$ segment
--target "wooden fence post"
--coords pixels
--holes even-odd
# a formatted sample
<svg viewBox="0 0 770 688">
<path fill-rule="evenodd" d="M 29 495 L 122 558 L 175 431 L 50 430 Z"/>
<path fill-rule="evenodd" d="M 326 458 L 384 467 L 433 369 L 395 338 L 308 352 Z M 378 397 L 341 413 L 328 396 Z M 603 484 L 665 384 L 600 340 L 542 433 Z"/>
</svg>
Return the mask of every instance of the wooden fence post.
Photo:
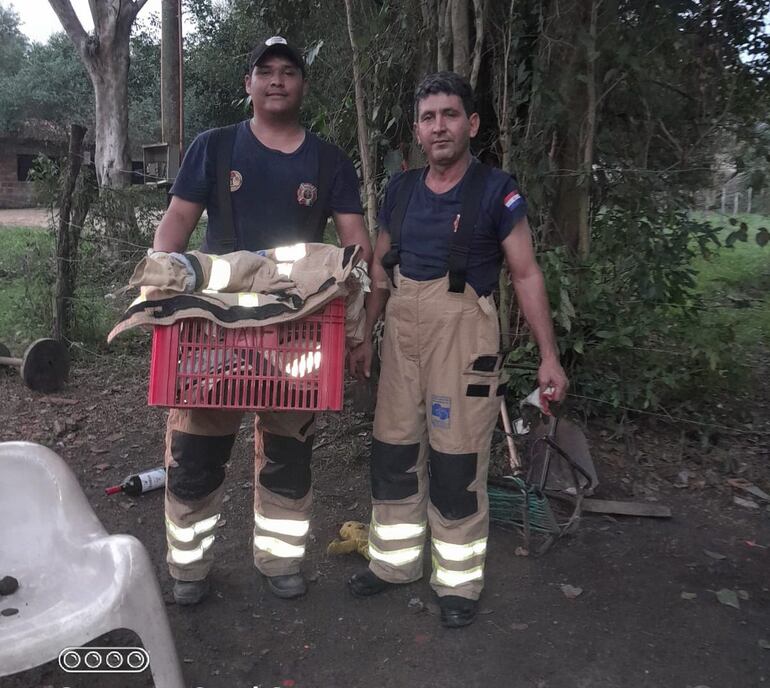
<svg viewBox="0 0 770 688">
<path fill-rule="evenodd" d="M 57 229 L 56 270 L 53 334 L 55 339 L 62 340 L 66 338 L 70 330 L 72 315 L 73 278 L 72 229 L 70 219 L 72 211 L 73 197 L 82 162 L 82 144 L 87 129 L 79 125 L 72 124 L 70 134 L 68 160 L 60 203 L 59 224 Z"/>
</svg>

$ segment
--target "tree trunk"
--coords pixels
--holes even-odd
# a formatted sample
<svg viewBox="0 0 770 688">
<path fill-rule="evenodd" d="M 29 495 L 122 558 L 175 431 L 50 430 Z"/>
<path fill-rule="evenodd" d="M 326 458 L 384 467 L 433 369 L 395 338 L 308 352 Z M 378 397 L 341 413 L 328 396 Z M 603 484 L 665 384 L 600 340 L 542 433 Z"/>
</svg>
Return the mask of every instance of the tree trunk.
<svg viewBox="0 0 770 688">
<path fill-rule="evenodd" d="M 437 8 L 438 18 L 437 67 L 438 71 L 445 71 L 450 69 L 452 48 L 452 41 L 451 15 L 453 4 L 453 0 L 438 0 Z"/>
<path fill-rule="evenodd" d="M 513 118 L 510 88 L 510 55 L 512 47 L 512 31 L 514 4 L 516 0 L 510 0 L 507 24 L 501 28 L 495 63 L 493 67 L 493 79 L 494 83 L 493 106 L 498 120 L 500 160 L 501 168 L 508 173 L 512 173 L 512 160 Z M 511 347 L 511 316 L 514 305 L 514 296 L 508 269 L 504 266 L 499 277 L 498 308 L 502 346 L 504 350 Z"/>
<path fill-rule="evenodd" d="M 546 239 L 550 245 L 565 245 L 571 253 L 585 257 L 588 250 L 588 226 L 596 108 L 595 86 L 588 83 L 590 78 L 595 78 L 593 63 L 594 46 L 591 42 L 591 22 L 595 17 L 594 0 L 577 0 L 573 3 L 565 6 L 554 5 L 545 29 L 555 44 L 550 50 L 548 63 L 547 84 L 560 93 L 559 100 L 565 104 L 557 117 L 552 135 L 551 162 L 558 181 Z M 575 78 L 579 73 L 586 76 L 582 80 Z"/>
<path fill-rule="evenodd" d="M 513 172 L 513 140 L 514 118 L 512 99 L 512 89 L 510 67 L 511 53 L 513 42 L 512 29 L 515 0 L 510 0 L 507 22 L 499 30 L 499 40 L 493 43 L 494 57 L 492 66 L 493 82 L 493 95 L 492 104 L 498 121 L 498 144 L 500 164 L 501 169 L 509 173 Z"/>
<path fill-rule="evenodd" d="M 364 92 L 360 66 L 360 56 L 352 16 L 352 0 L 345 0 L 345 4 L 348 30 L 353 56 L 353 69 L 359 151 L 362 167 L 362 173 L 366 197 L 366 210 L 369 233 L 374 236 L 376 225 L 376 194 L 374 186 L 374 176 L 372 166 L 372 159 L 369 146 L 369 130 L 367 125 Z"/>
<path fill-rule="evenodd" d="M 118 50 L 112 53 L 108 60 L 103 61 L 100 69 L 89 70 L 95 94 L 96 114 L 95 118 L 96 134 L 96 147 L 95 162 L 97 176 L 100 186 L 116 189 L 126 188 L 130 185 L 131 161 L 129 152 L 128 129 L 127 77 L 129 64 L 127 41 L 124 50 Z"/>
<path fill-rule="evenodd" d="M 590 0 L 590 19 L 588 37 L 586 48 L 586 108 L 584 124 L 584 130 L 581 143 L 583 148 L 583 157 L 581 169 L 580 186 L 581 191 L 578 211 L 578 256 L 584 261 L 588 258 L 590 249 L 590 208 L 592 173 L 595 139 L 597 108 L 596 81 L 596 50 L 598 6 L 602 0 Z"/>
<path fill-rule="evenodd" d="M 475 38 L 473 51 L 473 55 L 470 67 L 470 82 L 473 90 L 475 91 L 477 87 L 479 74 L 483 52 L 485 30 L 486 0 L 473 0 L 474 8 L 474 29 Z"/>
<path fill-rule="evenodd" d="M 415 51 L 416 61 L 417 79 L 418 83 L 425 75 L 436 71 L 438 51 L 438 29 L 437 0 L 421 0 L 420 6 L 422 26 L 421 37 L 421 45 L 426 47 Z"/>
<path fill-rule="evenodd" d="M 171 145 L 178 144 L 180 140 L 180 50 L 179 13 L 181 9 L 181 0 L 163 0 L 162 5 L 161 75 L 161 113 L 162 137 L 164 142 Z"/>
<path fill-rule="evenodd" d="M 452 63 L 454 71 L 464 77 L 468 78 L 470 74 L 470 31 L 468 11 L 468 0 L 451 0 L 451 6 Z"/>
<path fill-rule="evenodd" d="M 63 27 L 75 46 L 94 86 L 96 109 L 95 128 L 96 152 L 95 161 L 97 177 L 101 187 L 124 188 L 130 184 L 130 158 L 128 150 L 128 94 L 129 40 L 133 22 L 147 0 L 88 0 L 94 24 L 94 34 L 87 34 L 72 7 L 71 0 L 49 0 Z"/>
<path fill-rule="evenodd" d="M 60 203 L 59 224 L 57 234 L 56 269 L 54 307 L 53 337 L 59 341 L 69 338 L 72 316 L 72 299 L 74 291 L 74 284 L 72 268 L 75 258 L 71 249 L 71 234 L 72 230 L 70 220 L 73 196 L 82 162 L 82 145 L 86 129 L 78 125 L 72 125 L 70 135 L 68 161 Z"/>
</svg>

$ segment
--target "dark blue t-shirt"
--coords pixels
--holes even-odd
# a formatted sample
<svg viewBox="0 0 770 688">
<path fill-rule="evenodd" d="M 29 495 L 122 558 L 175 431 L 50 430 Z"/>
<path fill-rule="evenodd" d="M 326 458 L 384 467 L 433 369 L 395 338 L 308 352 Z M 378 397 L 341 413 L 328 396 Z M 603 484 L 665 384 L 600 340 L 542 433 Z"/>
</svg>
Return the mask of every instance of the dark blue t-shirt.
<svg viewBox="0 0 770 688">
<path fill-rule="evenodd" d="M 459 218 L 462 202 L 462 193 L 468 174 L 450 190 L 442 194 L 434 194 L 425 184 L 425 171 L 415 188 L 405 214 L 400 236 L 400 272 L 406 277 L 420 281 L 439 278 L 447 273 L 449 252 L 455 223 Z M 519 193 L 516 182 L 510 175 L 498 169 L 491 169 L 482 198 L 480 211 L 470 248 L 466 280 L 480 296 L 488 295 L 496 288 L 503 257 L 501 243 L 509 234 L 512 229 L 527 213 L 527 205 L 523 196 Z M 389 182 L 378 218 L 379 226 L 387 230 L 390 219 L 397 203 L 399 190 L 405 175 L 400 172 Z"/>
<path fill-rule="evenodd" d="M 258 250 L 296 243 L 322 240 L 307 225 L 306 218 L 310 215 L 318 185 L 318 165 L 321 142 L 313 133 L 306 132 L 305 139 L 296 151 L 289 154 L 267 148 L 253 134 L 247 120 L 237 126 L 231 161 L 230 184 L 235 230 L 236 250 Z M 188 201 L 205 204 L 208 215 L 208 226 L 202 249 L 218 245 L 211 238 L 218 236 L 221 224 L 217 194 L 215 138 L 210 130 L 198 135 L 187 151 L 170 193 Z M 363 214 L 359 193 L 358 179 L 352 161 L 337 147 L 337 158 L 326 211 L 326 218 L 333 212 Z"/>
</svg>

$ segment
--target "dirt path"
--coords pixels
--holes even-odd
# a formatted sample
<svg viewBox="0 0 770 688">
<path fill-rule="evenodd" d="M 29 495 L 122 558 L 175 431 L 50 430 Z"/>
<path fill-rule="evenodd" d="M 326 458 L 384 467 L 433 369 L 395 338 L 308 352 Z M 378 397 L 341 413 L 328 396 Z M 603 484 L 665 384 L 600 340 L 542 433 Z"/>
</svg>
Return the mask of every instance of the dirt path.
<svg viewBox="0 0 770 688">
<path fill-rule="evenodd" d="M 137 499 L 105 496 L 103 488 L 133 471 L 158 464 L 162 455 L 163 411 L 144 406 L 146 357 L 115 356 L 98 358 L 75 371 L 69 387 L 57 396 L 76 401 L 72 404 L 54 403 L 23 388 L 16 374 L 0 375 L 0 440 L 28 439 L 44 443 L 63 455 L 75 472 L 97 514 L 109 531 L 131 533 L 143 541 L 155 561 L 188 686 L 208 688 L 468 687 L 509 686 L 532 688 L 745 688 L 770 685 L 770 651 L 759 646 L 759 640 L 770 641 L 770 550 L 746 545 L 746 540 L 770 546 L 770 513 L 764 508 L 752 512 L 732 505 L 730 492 L 720 488 L 673 489 L 664 465 L 642 469 L 619 444 L 597 434 L 591 437 L 605 496 L 640 498 L 641 493 L 672 506 L 675 517 L 669 521 L 585 517 L 576 536 L 563 541 L 540 560 L 514 556 L 520 535 L 493 525 L 490 538 L 486 588 L 478 621 L 466 630 L 450 631 L 440 627 L 427 579 L 364 602 L 350 598 L 343 581 L 364 562 L 356 556 L 329 557 L 324 550 L 343 520 L 368 520 L 367 431 L 360 429 L 363 417 L 330 415 L 321 420 L 318 439 L 331 441 L 315 457 L 313 530 L 305 570 L 311 582 L 308 598 L 285 603 L 267 594 L 254 571 L 249 546 L 252 516 L 251 428 L 243 427 L 229 470 L 225 522 L 219 533 L 212 596 L 198 608 L 182 609 L 172 604 L 164 560 L 163 497 L 158 491 Z M 148 674 L 107 681 L 107 677 L 66 675 L 52 664 L 0 680 L 1 688 L 117 688 L 153 685 Z M 744 591 L 739 610 L 719 603 L 714 593 L 722 588 Z M 654 447 L 646 457 L 666 458 L 665 440 L 642 436 L 637 444 Z M 560 588 L 565 583 L 583 589 L 577 599 L 568 599 Z M 746 447 L 740 456 L 752 451 L 766 463 L 765 448 Z M 111 636 L 113 642 L 126 642 L 125 633 Z M 0 624 L 13 624 L 13 617 L 0 617 Z"/>
<path fill-rule="evenodd" d="M 49 219 L 49 211 L 44 208 L 31 208 L 27 209 L 0 209 L 0 228 L 7 227 L 33 227 L 44 228 L 48 227 Z"/>
</svg>

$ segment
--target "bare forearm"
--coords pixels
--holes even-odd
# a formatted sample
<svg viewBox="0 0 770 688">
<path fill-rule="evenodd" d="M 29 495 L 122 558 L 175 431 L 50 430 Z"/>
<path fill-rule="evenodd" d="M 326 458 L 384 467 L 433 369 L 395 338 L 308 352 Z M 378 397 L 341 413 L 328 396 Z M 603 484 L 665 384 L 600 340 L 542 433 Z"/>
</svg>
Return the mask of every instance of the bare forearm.
<svg viewBox="0 0 770 688">
<path fill-rule="evenodd" d="M 390 293 L 388 287 L 389 279 L 382 265 L 382 258 L 390 248 L 390 237 L 386 230 L 381 230 L 378 234 L 374 249 L 370 270 L 370 275 L 372 280 L 371 291 L 367 296 L 366 303 L 366 320 L 367 334 L 371 334 L 376 323 L 382 315 Z"/>
<path fill-rule="evenodd" d="M 539 269 L 530 271 L 527 275 L 513 280 L 513 284 L 519 305 L 537 343 L 542 359 L 558 359 L 558 354 L 548 300 L 542 273 Z"/>
<path fill-rule="evenodd" d="M 360 259 L 366 262 L 371 269 L 372 255 L 372 248 L 370 238 L 363 222 L 363 216 L 356 214 L 346 214 L 334 213 L 333 217 L 340 244 L 343 247 L 354 245 L 359 245 L 361 249 Z"/>
<path fill-rule="evenodd" d="M 389 289 L 378 288 L 373 282 L 371 292 L 367 295 L 365 303 L 366 317 L 365 324 L 366 330 L 366 335 L 370 336 L 376 323 L 380 318 L 383 312 L 389 296 Z"/>
<path fill-rule="evenodd" d="M 184 251 L 187 247 L 190 234 L 181 228 L 177 218 L 173 218 L 174 213 L 167 213 L 159 225 L 156 231 L 152 247 L 156 250 L 172 252 L 176 251 L 179 252 Z"/>
<path fill-rule="evenodd" d="M 153 243 L 153 249 L 161 251 L 174 252 L 181 252 L 186 249 L 191 235 L 203 211 L 203 206 L 185 201 L 174 197 L 169 207 L 163 217 L 156 231 Z"/>
</svg>

